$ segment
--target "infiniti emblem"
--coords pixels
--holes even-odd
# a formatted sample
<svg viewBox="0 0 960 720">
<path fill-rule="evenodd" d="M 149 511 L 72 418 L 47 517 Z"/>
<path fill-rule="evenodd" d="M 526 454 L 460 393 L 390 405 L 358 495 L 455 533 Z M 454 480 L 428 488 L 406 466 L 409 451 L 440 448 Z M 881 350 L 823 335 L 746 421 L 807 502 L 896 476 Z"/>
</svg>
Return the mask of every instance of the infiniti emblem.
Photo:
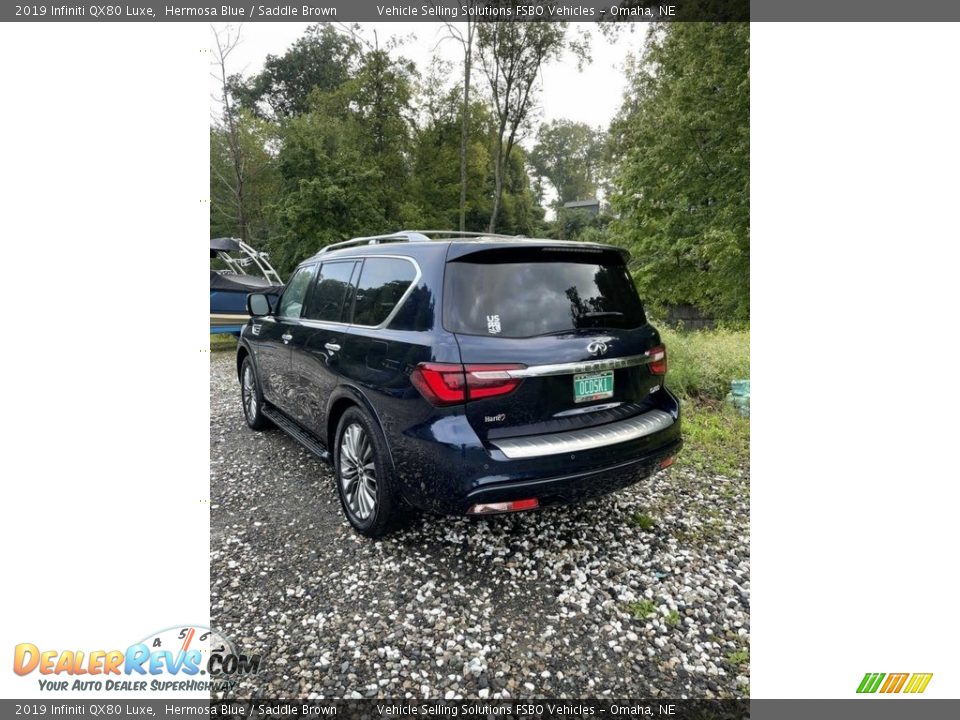
<svg viewBox="0 0 960 720">
<path fill-rule="evenodd" d="M 592 341 L 587 347 L 588 352 L 593 356 L 605 354 L 607 350 L 607 344 L 602 341 Z"/>
</svg>

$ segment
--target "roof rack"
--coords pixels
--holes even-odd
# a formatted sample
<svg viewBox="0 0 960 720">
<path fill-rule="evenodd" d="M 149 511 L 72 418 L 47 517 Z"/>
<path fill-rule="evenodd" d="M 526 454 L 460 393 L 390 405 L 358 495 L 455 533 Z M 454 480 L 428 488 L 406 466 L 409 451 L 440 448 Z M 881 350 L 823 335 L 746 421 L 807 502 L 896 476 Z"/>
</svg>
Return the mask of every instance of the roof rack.
<svg viewBox="0 0 960 720">
<path fill-rule="evenodd" d="M 450 230 L 403 230 L 388 234 L 358 237 L 324 246 L 317 254 L 321 254 L 343 248 L 361 245 L 371 245 L 394 242 L 431 242 L 431 236 L 462 237 L 473 237 L 512 238 L 521 237 L 494 233 L 469 232 Z"/>
<path fill-rule="evenodd" d="M 485 232 L 477 232 L 450 230 L 414 230 L 406 232 L 413 232 L 428 236 L 431 235 L 439 235 L 461 237 L 482 237 L 505 238 L 513 239 L 522 236 Z"/>
</svg>

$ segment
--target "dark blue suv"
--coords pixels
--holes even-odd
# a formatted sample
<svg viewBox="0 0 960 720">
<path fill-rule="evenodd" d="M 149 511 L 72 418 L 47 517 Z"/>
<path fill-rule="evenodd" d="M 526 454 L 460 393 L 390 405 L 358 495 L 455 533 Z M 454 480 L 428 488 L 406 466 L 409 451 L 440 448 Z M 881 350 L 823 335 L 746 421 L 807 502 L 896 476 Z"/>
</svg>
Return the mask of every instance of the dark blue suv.
<svg viewBox="0 0 960 720">
<path fill-rule="evenodd" d="M 649 325 L 626 266 L 627 252 L 606 245 L 451 232 L 407 231 L 333 244 L 297 267 L 279 298 L 252 293 L 247 299 L 251 319 L 242 330 L 237 359 L 246 422 L 256 430 L 275 424 L 333 465 L 344 512 L 355 529 L 366 536 L 382 536 L 406 505 L 444 513 L 477 515 L 525 510 L 577 500 L 625 487 L 671 464 L 681 445 L 679 403 L 664 385 L 667 354 L 656 329 Z"/>
</svg>

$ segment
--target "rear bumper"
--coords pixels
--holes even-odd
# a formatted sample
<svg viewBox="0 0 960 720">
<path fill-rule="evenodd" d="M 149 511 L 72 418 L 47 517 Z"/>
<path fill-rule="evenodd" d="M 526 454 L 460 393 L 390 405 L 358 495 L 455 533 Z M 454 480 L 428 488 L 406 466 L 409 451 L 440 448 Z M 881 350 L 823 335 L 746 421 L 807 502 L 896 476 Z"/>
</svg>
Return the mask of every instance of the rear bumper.
<svg viewBox="0 0 960 720">
<path fill-rule="evenodd" d="M 658 470 L 662 461 L 677 454 L 682 446 L 682 439 L 678 439 L 639 458 L 596 470 L 534 480 L 497 483 L 493 485 L 479 488 L 469 493 L 458 512 L 465 514 L 474 504 L 504 502 L 531 498 L 536 498 L 540 507 L 576 502 L 610 493 L 632 485 L 648 477 Z"/>
<path fill-rule="evenodd" d="M 663 459 L 676 454 L 682 446 L 679 403 L 669 391 L 662 390 L 658 400 L 657 424 L 650 426 L 614 423 L 593 427 L 588 434 L 595 440 L 605 440 L 598 447 L 576 434 L 560 433 L 539 438 L 559 440 L 558 445 L 540 449 L 551 451 L 544 454 L 524 454 L 525 443 L 514 448 L 511 457 L 495 444 L 502 441 L 481 442 L 463 415 L 455 413 L 413 428 L 390 438 L 396 469 L 404 497 L 415 507 L 447 514 L 465 514 L 475 504 L 513 501 L 536 497 L 540 506 L 573 502 L 611 492 L 633 484 L 657 471 Z M 607 443 L 614 435 L 618 441 Z"/>
</svg>

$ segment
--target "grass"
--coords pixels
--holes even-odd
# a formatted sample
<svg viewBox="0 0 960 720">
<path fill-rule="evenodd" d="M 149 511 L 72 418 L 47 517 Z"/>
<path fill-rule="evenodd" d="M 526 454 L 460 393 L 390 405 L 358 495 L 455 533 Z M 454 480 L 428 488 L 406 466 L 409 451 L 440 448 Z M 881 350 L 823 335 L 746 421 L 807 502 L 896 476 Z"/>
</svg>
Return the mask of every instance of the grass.
<svg viewBox="0 0 960 720">
<path fill-rule="evenodd" d="M 225 334 L 212 334 L 210 337 L 210 348 L 211 352 L 226 351 L 232 351 L 237 349 L 237 339 L 233 335 Z"/>
<path fill-rule="evenodd" d="M 738 666 L 746 664 L 749 662 L 749 651 L 746 649 L 741 649 L 728 653 L 726 658 L 729 663 L 734 666 Z"/>
<path fill-rule="evenodd" d="M 684 332 L 661 326 L 661 337 L 667 348 L 669 365 L 668 386 L 681 397 L 703 401 L 722 401 L 730 390 L 730 380 L 750 378 L 750 344 L 749 331 L 721 329 L 705 331 Z"/>
<path fill-rule="evenodd" d="M 655 527 L 655 521 L 648 515 L 641 513 L 635 513 L 630 519 L 631 523 L 647 533 Z"/>
<path fill-rule="evenodd" d="M 650 600 L 644 599 L 639 601 L 630 603 L 627 606 L 627 610 L 636 618 L 642 620 L 646 619 L 656 613 L 656 605 Z"/>
<path fill-rule="evenodd" d="M 677 458 L 677 466 L 692 468 L 696 470 L 730 476 L 734 476 L 749 465 L 749 448 L 750 429 L 749 418 L 742 417 L 737 410 L 723 403 L 706 403 L 689 400 L 682 405 L 682 429 L 685 446 Z"/>
<path fill-rule="evenodd" d="M 675 627 L 679 625 L 680 621 L 680 613 L 676 610 L 671 610 L 667 615 L 665 619 L 666 625 L 670 627 Z"/>
<path fill-rule="evenodd" d="M 666 384 L 682 401 L 684 448 L 677 459 L 677 466 L 690 468 L 700 471 L 732 476 L 737 475 L 749 465 L 749 421 L 725 401 L 732 380 L 749 378 L 749 330 L 720 329 L 707 331 L 686 332 L 661 326 L 661 336 L 667 347 L 669 368 Z"/>
</svg>

